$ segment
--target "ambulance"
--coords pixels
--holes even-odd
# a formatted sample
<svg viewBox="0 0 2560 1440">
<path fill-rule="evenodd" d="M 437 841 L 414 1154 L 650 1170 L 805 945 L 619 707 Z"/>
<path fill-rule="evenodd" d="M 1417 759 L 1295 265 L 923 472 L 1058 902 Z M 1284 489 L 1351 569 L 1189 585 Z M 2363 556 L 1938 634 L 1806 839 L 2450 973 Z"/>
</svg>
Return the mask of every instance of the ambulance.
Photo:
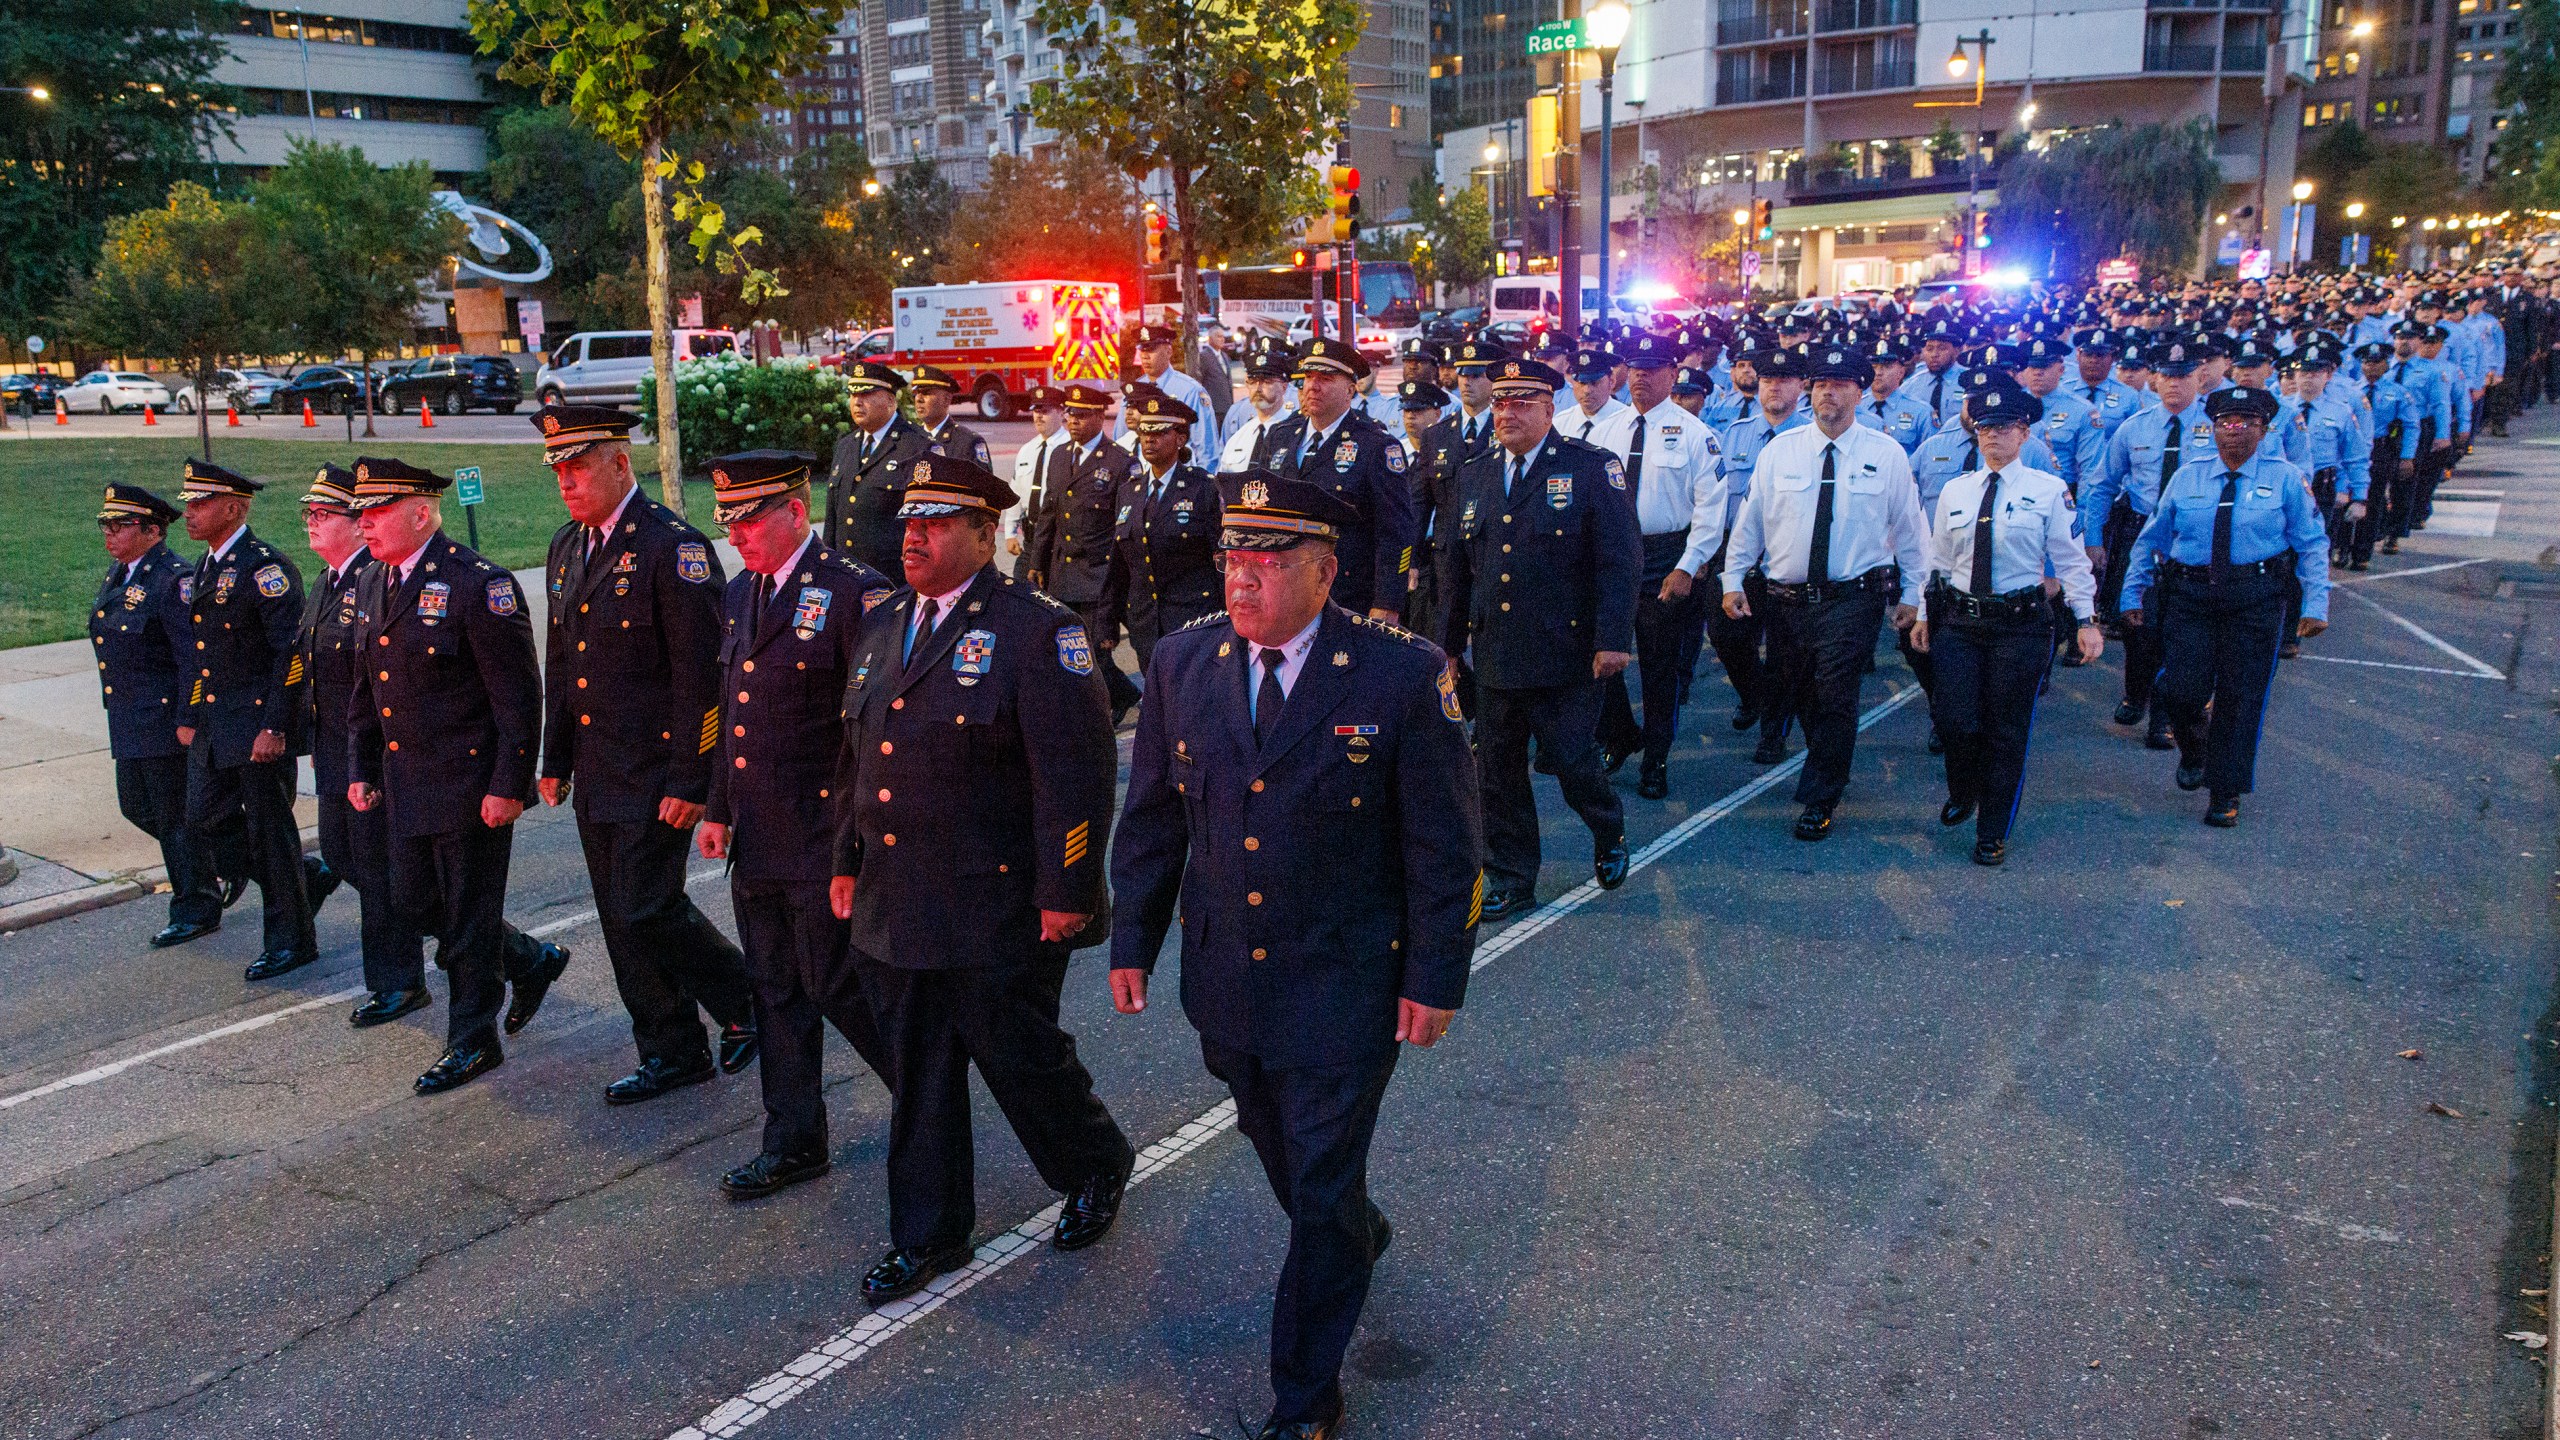
<svg viewBox="0 0 2560 1440">
<path fill-rule="evenodd" d="M 1001 421 L 1020 413 L 1033 386 L 1096 383 L 1115 389 L 1120 370 L 1117 347 L 1122 321 L 1119 287 L 1113 283 L 1064 280 L 1027 280 L 904 287 L 893 290 L 889 349 L 867 357 L 907 371 L 926 364 L 948 372 L 986 420 Z"/>
</svg>

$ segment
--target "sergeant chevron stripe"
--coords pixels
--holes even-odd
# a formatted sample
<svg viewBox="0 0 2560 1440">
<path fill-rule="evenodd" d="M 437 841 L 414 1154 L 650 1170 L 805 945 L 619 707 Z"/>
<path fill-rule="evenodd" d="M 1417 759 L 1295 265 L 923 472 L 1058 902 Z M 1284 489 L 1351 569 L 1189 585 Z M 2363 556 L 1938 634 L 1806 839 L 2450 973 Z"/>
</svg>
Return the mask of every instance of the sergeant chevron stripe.
<svg viewBox="0 0 2560 1440">
<path fill-rule="evenodd" d="M 1065 839 L 1063 866 L 1071 867 L 1080 861 L 1086 853 L 1089 822 L 1079 822 L 1067 834 Z"/>
<path fill-rule="evenodd" d="M 698 753 L 709 753 L 716 743 L 720 710 L 715 706 L 706 711 L 702 727 Z"/>
</svg>

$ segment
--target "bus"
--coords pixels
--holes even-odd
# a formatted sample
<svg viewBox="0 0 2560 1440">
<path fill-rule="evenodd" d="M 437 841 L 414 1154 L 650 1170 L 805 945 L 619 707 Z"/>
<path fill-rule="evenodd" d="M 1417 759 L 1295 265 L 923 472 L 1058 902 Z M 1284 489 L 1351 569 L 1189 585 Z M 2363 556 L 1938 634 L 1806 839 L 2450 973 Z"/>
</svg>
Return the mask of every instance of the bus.
<svg viewBox="0 0 2560 1440">
<path fill-rule="evenodd" d="M 1333 327 L 1333 307 L 1338 300 L 1337 270 L 1312 271 L 1284 266 L 1239 266 L 1200 272 L 1207 309 L 1225 329 L 1238 332 L 1264 330 L 1302 340 L 1309 335 L 1317 282 L 1321 282 L 1329 334 Z M 1397 261 L 1362 261 L 1358 268 L 1359 347 L 1366 353 L 1389 354 L 1416 330 L 1420 317 L 1420 292 L 1410 263 Z M 1181 310 L 1177 274 L 1169 271 L 1148 275 L 1145 317 L 1149 324 L 1178 324 Z"/>
</svg>

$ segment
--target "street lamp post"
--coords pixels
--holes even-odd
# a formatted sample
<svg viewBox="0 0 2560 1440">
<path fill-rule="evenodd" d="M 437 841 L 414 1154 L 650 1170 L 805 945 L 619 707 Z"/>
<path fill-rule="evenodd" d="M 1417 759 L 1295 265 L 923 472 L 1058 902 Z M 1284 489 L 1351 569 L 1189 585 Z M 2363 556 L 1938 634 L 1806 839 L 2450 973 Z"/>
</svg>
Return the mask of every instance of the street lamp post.
<svg viewBox="0 0 2560 1440">
<path fill-rule="evenodd" d="M 2304 209 L 2314 193 L 2314 184 L 2306 179 L 2293 184 L 2291 192 L 2295 204 L 2287 237 L 2288 250 L 2285 273 L 2291 275 L 2299 270 Z"/>
<path fill-rule="evenodd" d="M 1951 76 L 1961 80 L 1970 70 L 1974 77 L 1973 120 L 1966 138 L 1967 203 L 1964 234 L 1961 238 L 1963 256 L 1959 274 L 1970 274 L 1979 268 L 1980 260 L 1977 247 L 1979 174 L 1978 151 L 1988 65 L 1988 47 L 1997 40 L 1985 26 L 1975 37 L 1958 36 L 1946 66 Z M 1972 46 L 1976 53 L 1968 57 L 1967 48 Z"/>
<path fill-rule="evenodd" d="M 1601 140 L 1600 208 L 1602 224 L 1598 277 L 1598 294 L 1603 317 L 1611 316 L 1611 269 L 1613 244 L 1612 205 L 1613 166 L 1612 162 L 1614 67 L 1631 19 L 1623 0 L 1603 0 L 1585 14 L 1585 36 L 1598 53 L 1600 64 Z"/>
<path fill-rule="evenodd" d="M 2356 201 L 2346 205 L 2344 213 L 2354 227 L 2351 233 L 2352 241 L 2361 241 L 2362 237 L 2361 220 L 2367 208 L 2364 202 Z M 2352 243 L 2348 253 L 2352 261 L 2362 247 Z M 2352 264 L 2344 268 L 2354 268 Z"/>
</svg>

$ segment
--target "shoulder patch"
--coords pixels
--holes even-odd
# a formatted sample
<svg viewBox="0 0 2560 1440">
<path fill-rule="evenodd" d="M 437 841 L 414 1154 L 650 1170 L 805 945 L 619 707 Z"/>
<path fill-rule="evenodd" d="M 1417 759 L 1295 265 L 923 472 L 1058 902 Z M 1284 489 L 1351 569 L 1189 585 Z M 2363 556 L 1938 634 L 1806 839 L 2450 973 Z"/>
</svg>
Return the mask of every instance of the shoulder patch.
<svg viewBox="0 0 2560 1440">
<path fill-rule="evenodd" d="M 486 604 L 490 613 L 503 617 L 515 615 L 519 608 L 519 599 L 513 579 L 509 577 L 500 577 L 489 581 L 486 587 Z"/>
<path fill-rule="evenodd" d="M 1627 489 L 1623 465 L 1614 455 L 1605 461 L 1604 466 L 1608 481 L 1612 488 L 1621 491 Z"/>
<path fill-rule="evenodd" d="M 680 541 L 676 548 L 677 572 L 682 579 L 690 583 L 702 583 L 708 580 L 711 572 L 707 547 L 703 542 L 696 540 Z"/>
<path fill-rule="evenodd" d="M 1091 646 L 1084 627 L 1079 623 L 1062 626 L 1055 634 L 1055 644 L 1061 668 L 1072 674 L 1083 676 L 1093 674 L 1094 660 Z"/>
<path fill-rule="evenodd" d="M 1400 474 L 1406 470 L 1408 461 L 1405 447 L 1395 439 L 1389 438 L 1385 447 L 1385 462 L 1389 472 Z"/>
<path fill-rule="evenodd" d="M 281 565 L 270 564 L 256 570 L 254 578 L 259 593 L 266 598 L 280 598 L 288 592 L 289 583 Z"/>
<path fill-rule="evenodd" d="M 1438 671 L 1436 683 L 1442 713 L 1451 723 L 1463 723 L 1464 716 L 1457 696 L 1452 668 L 1445 664 Z"/>
</svg>

